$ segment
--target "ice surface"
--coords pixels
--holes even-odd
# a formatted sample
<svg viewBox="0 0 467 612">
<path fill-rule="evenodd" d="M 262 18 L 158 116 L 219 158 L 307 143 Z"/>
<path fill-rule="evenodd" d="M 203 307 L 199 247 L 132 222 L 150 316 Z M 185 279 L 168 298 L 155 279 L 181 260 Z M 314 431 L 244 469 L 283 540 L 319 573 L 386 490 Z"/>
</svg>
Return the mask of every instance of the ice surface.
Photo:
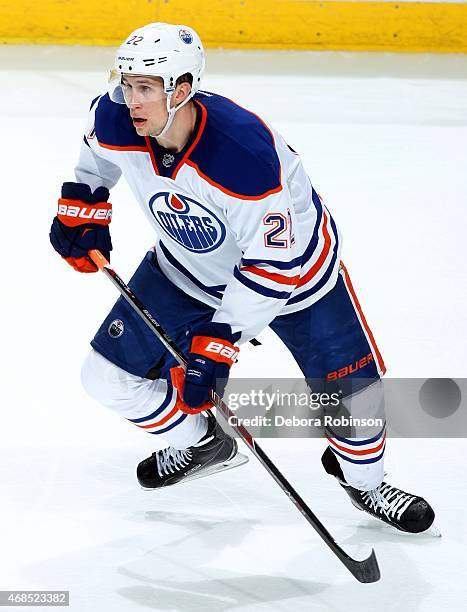
<svg viewBox="0 0 467 612">
<path fill-rule="evenodd" d="M 319 465 L 322 440 L 265 440 L 263 445 L 339 541 L 353 555 L 362 558 L 375 546 L 383 579 L 375 585 L 360 585 L 341 566 L 254 459 L 245 467 L 160 493 L 144 492 L 135 485 L 135 464 L 154 449 L 155 440 L 89 400 L 79 385 L 79 369 L 92 334 L 116 297 L 114 288 L 100 275 L 78 275 L 61 262 L 48 244 L 48 231 L 60 185 L 71 178 L 89 102 L 104 87 L 113 52 L 108 49 L 2 47 L 1 56 L 0 128 L 3 139 L 2 170 L 2 329 L 1 528 L 0 589 L 70 589 L 71 609 L 77 612 L 155 610 L 191 612 L 235 610 L 372 611 L 462 612 L 466 607 L 466 495 L 463 474 L 466 446 L 465 440 L 391 440 L 386 461 L 391 483 L 426 496 L 436 509 L 443 538 L 403 536 L 357 512 Z M 204 87 L 228 95 L 270 120 L 302 156 L 313 181 L 337 219 L 345 238 L 343 257 L 388 366 L 389 376 L 465 377 L 467 336 L 465 251 L 467 172 L 467 58 L 463 56 L 210 52 Z M 154 239 L 123 181 L 114 191 L 113 264 L 126 279 Z M 262 347 L 243 349 L 236 376 L 297 376 L 298 370 L 273 335 L 265 332 Z"/>
</svg>

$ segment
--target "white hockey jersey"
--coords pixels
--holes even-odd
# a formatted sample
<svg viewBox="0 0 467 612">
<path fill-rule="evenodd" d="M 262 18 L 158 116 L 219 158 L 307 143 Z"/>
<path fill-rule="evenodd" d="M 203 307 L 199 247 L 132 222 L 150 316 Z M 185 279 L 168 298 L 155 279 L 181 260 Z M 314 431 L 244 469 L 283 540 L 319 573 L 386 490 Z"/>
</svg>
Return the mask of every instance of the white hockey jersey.
<svg viewBox="0 0 467 612">
<path fill-rule="evenodd" d="M 340 235 L 333 219 L 313 188 L 299 157 L 276 131 L 266 125 L 259 117 L 220 95 L 199 91 L 194 98 L 198 118 L 194 133 L 184 149 L 173 158 L 152 137 L 139 137 L 134 128 L 127 107 L 112 102 L 107 94 L 93 101 L 87 130 L 75 174 L 78 182 L 89 184 L 93 190 L 102 185 L 111 189 L 123 174 L 157 236 L 156 251 L 158 262 L 165 275 L 184 292 L 216 309 L 213 321 L 230 323 L 234 332 L 242 331 L 241 343 L 253 338 L 277 316 L 306 308 L 327 293 L 336 284 L 340 257 Z"/>
</svg>

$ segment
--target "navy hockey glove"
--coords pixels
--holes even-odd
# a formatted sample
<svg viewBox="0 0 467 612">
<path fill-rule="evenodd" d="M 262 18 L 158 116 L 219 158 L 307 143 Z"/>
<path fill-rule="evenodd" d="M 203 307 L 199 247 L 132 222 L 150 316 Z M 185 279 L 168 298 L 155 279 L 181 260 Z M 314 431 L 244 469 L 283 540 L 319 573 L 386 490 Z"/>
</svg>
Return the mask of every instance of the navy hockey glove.
<svg viewBox="0 0 467 612">
<path fill-rule="evenodd" d="M 230 368 L 236 360 L 239 350 L 234 344 L 240 337 L 240 333 L 233 334 L 229 324 L 211 322 L 198 326 L 193 332 L 190 351 L 186 370 L 183 397 L 184 402 L 191 408 L 195 408 L 208 401 L 210 390 L 214 390 L 221 395 L 228 379 Z"/>
<path fill-rule="evenodd" d="M 80 272 L 95 272 L 99 269 L 88 257 L 89 250 L 98 249 L 109 261 L 112 245 L 108 226 L 111 220 L 112 208 L 111 204 L 107 202 L 109 195 L 108 189 L 104 187 L 98 187 L 93 194 L 88 184 L 67 182 L 62 185 L 62 196 L 58 202 L 58 212 L 53 221 L 50 233 L 50 240 L 55 250 L 76 270 Z"/>
</svg>

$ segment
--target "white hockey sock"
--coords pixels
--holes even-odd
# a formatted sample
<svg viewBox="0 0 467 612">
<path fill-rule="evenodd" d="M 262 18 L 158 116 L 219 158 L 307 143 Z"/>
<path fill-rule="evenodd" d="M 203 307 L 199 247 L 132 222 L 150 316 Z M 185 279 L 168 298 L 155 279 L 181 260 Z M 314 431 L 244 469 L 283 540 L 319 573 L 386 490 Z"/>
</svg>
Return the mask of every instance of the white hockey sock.
<svg viewBox="0 0 467 612">
<path fill-rule="evenodd" d="M 330 448 L 337 458 L 347 483 L 357 489 L 368 491 L 377 488 L 384 479 L 384 456 L 386 437 L 384 406 L 384 390 L 382 380 L 378 381 L 342 401 L 354 420 L 372 419 L 376 422 L 376 426 L 354 427 L 351 437 L 344 437 L 336 434 L 330 429 L 327 433 Z"/>
<path fill-rule="evenodd" d="M 159 435 L 172 446 L 178 449 L 186 448 L 198 442 L 207 432 L 207 420 L 202 414 L 190 415 L 181 412 L 178 407 L 176 390 L 164 379 L 151 380 L 135 376 L 118 367 L 94 350 L 91 350 L 82 367 L 81 377 L 83 386 L 89 395 L 108 408 L 115 411 L 138 427 L 154 435 Z"/>
</svg>

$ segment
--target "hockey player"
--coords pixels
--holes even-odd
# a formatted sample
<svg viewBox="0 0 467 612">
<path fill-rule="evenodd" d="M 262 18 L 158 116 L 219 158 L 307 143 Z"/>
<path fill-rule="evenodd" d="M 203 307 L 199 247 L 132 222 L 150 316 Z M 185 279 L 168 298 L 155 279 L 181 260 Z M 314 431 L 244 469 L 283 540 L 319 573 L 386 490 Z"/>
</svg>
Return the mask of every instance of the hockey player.
<svg viewBox="0 0 467 612">
<path fill-rule="evenodd" d="M 109 231 L 111 216 L 109 192 L 123 174 L 157 237 L 155 248 L 146 254 L 129 285 L 189 356 L 183 387 L 173 379 L 175 362 L 121 297 L 116 303 L 91 342 L 93 348 L 83 366 L 82 380 L 87 393 L 152 435 L 161 436 L 169 445 L 138 464 L 137 476 L 144 488 L 159 488 L 239 463 L 236 440 L 225 434 L 212 415 L 186 413 L 179 408 L 204 405 L 217 379 L 226 379 L 241 346 L 269 325 L 290 350 L 306 378 L 333 382 L 344 395 L 343 402 L 351 414 L 381 409 L 383 362 L 340 257 L 341 236 L 333 218 L 313 188 L 297 153 L 287 145 L 282 136 L 252 113 L 220 95 L 199 90 L 205 62 L 202 44 L 196 32 L 188 27 L 155 22 L 133 32 L 118 50 L 107 93 L 93 100 L 74 182 L 65 182 L 50 235 L 52 245 L 73 268 L 84 273 L 98 270 L 87 255 L 95 247 L 108 258 L 112 247 Z M 322 458 L 326 471 L 337 478 L 355 506 L 403 531 L 422 532 L 432 524 L 435 513 L 424 499 L 383 482 L 385 427 L 375 433 L 351 438 L 328 431 L 329 445 Z"/>
</svg>

